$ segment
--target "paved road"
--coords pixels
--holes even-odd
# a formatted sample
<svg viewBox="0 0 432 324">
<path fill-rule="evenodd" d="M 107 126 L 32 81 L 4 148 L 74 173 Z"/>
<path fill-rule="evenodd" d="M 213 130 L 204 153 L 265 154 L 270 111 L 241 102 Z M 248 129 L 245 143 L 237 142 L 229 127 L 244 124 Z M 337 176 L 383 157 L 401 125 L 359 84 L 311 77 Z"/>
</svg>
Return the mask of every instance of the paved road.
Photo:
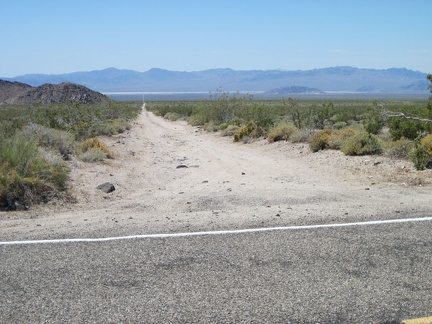
<svg viewBox="0 0 432 324">
<path fill-rule="evenodd" d="M 68 243 L 0 246 L 0 275 L 1 323 L 116 323 L 123 322 L 146 323 L 189 323 L 194 322 L 243 323 L 396 323 L 402 319 L 432 315 L 432 221 L 424 222 L 265 232 L 257 233 L 188 237 L 139 239 L 91 243 Z"/>
</svg>

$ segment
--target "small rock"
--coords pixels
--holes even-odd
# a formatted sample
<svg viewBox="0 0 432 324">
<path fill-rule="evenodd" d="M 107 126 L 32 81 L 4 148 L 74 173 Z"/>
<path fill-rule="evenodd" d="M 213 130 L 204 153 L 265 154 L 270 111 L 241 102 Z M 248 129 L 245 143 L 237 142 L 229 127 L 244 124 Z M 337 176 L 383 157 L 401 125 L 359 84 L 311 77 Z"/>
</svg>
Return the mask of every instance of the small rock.
<svg viewBox="0 0 432 324">
<path fill-rule="evenodd" d="M 15 201 L 14 203 L 15 207 L 15 210 L 18 211 L 23 211 L 28 209 L 28 207 L 18 201 Z"/>
<path fill-rule="evenodd" d="M 182 168 L 188 168 L 188 166 L 184 165 L 179 165 L 175 168 L 179 169 Z"/>
<path fill-rule="evenodd" d="M 111 183 L 107 182 L 105 183 L 100 185 L 96 188 L 106 193 L 110 193 L 114 191 L 115 191 L 115 186 Z"/>
</svg>

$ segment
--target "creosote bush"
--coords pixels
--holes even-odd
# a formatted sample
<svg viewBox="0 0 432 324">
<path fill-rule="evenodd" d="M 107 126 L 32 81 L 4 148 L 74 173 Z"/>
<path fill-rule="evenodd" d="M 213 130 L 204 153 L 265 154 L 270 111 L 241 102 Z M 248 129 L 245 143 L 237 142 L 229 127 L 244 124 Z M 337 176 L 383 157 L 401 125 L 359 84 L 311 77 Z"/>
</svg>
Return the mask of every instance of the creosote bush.
<svg viewBox="0 0 432 324">
<path fill-rule="evenodd" d="M 248 124 L 241 127 L 234 134 L 234 142 L 239 142 L 240 140 L 241 142 L 244 137 L 248 137 L 249 138 L 247 142 L 249 142 L 251 137 L 252 138 L 258 138 L 264 135 L 265 134 L 265 130 L 261 127 L 257 125 L 253 122 L 249 122 Z"/>
<path fill-rule="evenodd" d="M 69 169 L 59 153 L 55 151 L 48 152 L 44 150 L 38 150 L 36 143 L 19 135 L 16 135 L 10 138 L 0 140 L 0 210 L 10 208 L 10 201 L 18 200 L 26 204 L 29 204 L 42 201 L 46 201 L 57 192 L 65 190 L 69 173 Z"/>
<path fill-rule="evenodd" d="M 343 144 L 341 148 L 342 152 L 346 155 L 368 155 L 381 154 L 383 151 L 381 140 L 377 136 L 370 133 L 364 132 L 359 132 L 348 138 Z"/>
<path fill-rule="evenodd" d="M 329 147 L 329 143 L 332 132 L 328 129 L 324 129 L 320 131 L 319 131 L 312 135 L 312 136 L 309 141 L 309 145 L 312 152 L 317 152 L 317 151 L 326 149 Z"/>
<path fill-rule="evenodd" d="M 427 168 L 431 168 L 432 150 L 432 134 L 428 135 L 415 141 L 414 147 L 411 150 L 409 154 L 410 159 L 414 164 L 415 168 L 418 170 L 423 170 Z"/>
<path fill-rule="evenodd" d="M 347 128 L 339 130 L 333 131 L 332 131 L 329 138 L 328 143 L 328 148 L 337 150 L 341 149 L 342 146 L 345 141 L 356 133 L 356 131 L 352 128 Z"/>
<path fill-rule="evenodd" d="M 177 113 L 171 112 L 169 112 L 164 115 L 165 120 L 166 119 L 172 121 L 176 121 L 180 119 L 181 117 L 181 115 Z"/>
<path fill-rule="evenodd" d="M 230 137 L 237 133 L 240 127 L 236 125 L 229 125 L 221 132 L 222 136 L 230 136 Z"/>
<path fill-rule="evenodd" d="M 106 158 L 113 158 L 113 153 L 101 142 L 96 138 L 90 138 L 77 145 L 77 154 L 80 159 L 86 162 L 93 162 L 103 160 Z"/>
<path fill-rule="evenodd" d="M 410 152 L 414 147 L 414 142 L 411 140 L 404 138 L 402 138 L 396 141 L 391 141 L 385 142 L 384 147 L 384 154 L 389 157 L 403 159 L 409 159 L 410 157 Z"/>
<path fill-rule="evenodd" d="M 297 131 L 297 128 L 293 126 L 285 125 L 273 129 L 269 134 L 267 138 L 268 142 L 271 143 L 284 140 L 285 141 L 289 140 L 291 135 Z"/>
<path fill-rule="evenodd" d="M 29 140 L 34 140 L 39 145 L 46 148 L 50 148 L 55 150 L 65 157 L 67 157 L 67 155 L 72 153 L 75 143 L 75 139 L 73 135 L 68 132 L 60 130 L 49 128 L 41 125 L 30 123 L 21 130 L 19 134 L 25 138 Z"/>
<path fill-rule="evenodd" d="M 208 132 L 216 132 L 220 129 L 219 128 L 218 126 L 214 124 L 215 123 L 211 121 L 205 124 L 204 125 L 204 130 Z"/>
</svg>

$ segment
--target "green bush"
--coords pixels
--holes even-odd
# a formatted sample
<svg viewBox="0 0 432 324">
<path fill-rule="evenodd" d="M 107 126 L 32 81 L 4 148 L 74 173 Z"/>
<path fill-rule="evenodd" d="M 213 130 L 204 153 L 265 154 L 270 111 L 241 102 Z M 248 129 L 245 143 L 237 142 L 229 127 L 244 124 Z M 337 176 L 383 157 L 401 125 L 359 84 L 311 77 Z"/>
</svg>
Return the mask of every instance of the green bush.
<svg viewBox="0 0 432 324">
<path fill-rule="evenodd" d="M 0 209 L 4 209 L 8 207 L 9 201 L 14 200 L 18 200 L 23 203 L 28 204 L 41 201 L 45 201 L 56 192 L 65 190 L 69 172 L 68 168 L 58 152 L 54 151 L 50 153 L 43 150 L 39 151 L 34 141 L 25 138 L 21 136 L 16 135 L 10 138 L 0 140 Z"/>
<path fill-rule="evenodd" d="M 345 128 L 347 126 L 347 122 L 342 121 L 338 121 L 340 122 L 337 122 L 332 125 L 333 129 L 339 129 L 337 130 Z"/>
<path fill-rule="evenodd" d="M 229 125 L 228 123 L 223 123 L 218 126 L 219 130 L 220 130 L 222 131 L 227 129 Z"/>
<path fill-rule="evenodd" d="M 431 156 L 423 145 L 416 145 L 411 151 L 409 155 L 410 156 L 410 160 L 413 162 L 414 166 L 417 170 L 424 170 L 428 164 L 431 158 Z"/>
<path fill-rule="evenodd" d="M 219 128 L 218 126 L 214 124 L 215 123 L 211 121 L 207 123 L 204 126 L 204 130 L 208 132 L 216 132 L 220 129 Z"/>
<path fill-rule="evenodd" d="M 113 158 L 113 153 L 101 142 L 96 138 L 90 138 L 85 141 L 78 144 L 76 148 L 76 153 L 79 159 L 86 162 L 92 162 L 99 161 L 103 160 L 107 158 Z"/>
<path fill-rule="evenodd" d="M 348 138 L 343 144 L 341 148 L 343 153 L 346 155 L 368 155 L 379 154 L 383 152 L 383 149 L 381 141 L 378 137 L 370 133 L 364 132 L 359 132 Z"/>
<path fill-rule="evenodd" d="M 383 116 L 379 108 L 378 103 L 377 101 L 374 101 L 373 106 L 369 108 L 368 109 L 366 113 L 362 115 L 362 121 L 367 132 L 373 134 L 378 134 L 385 124 L 385 121 Z"/>
<path fill-rule="evenodd" d="M 337 150 L 341 149 L 342 146 L 345 141 L 356 133 L 356 131 L 352 128 L 347 128 L 340 130 L 332 131 L 328 140 L 328 148 Z"/>
<path fill-rule="evenodd" d="M 301 128 L 303 129 L 296 129 L 290 136 L 290 138 L 291 142 L 296 143 L 308 143 L 312 135 L 310 130 L 305 128 Z"/>
<path fill-rule="evenodd" d="M 238 142 L 242 140 L 244 138 L 242 137 L 254 138 L 258 138 L 265 135 L 265 130 L 261 127 L 257 125 L 253 122 L 249 122 L 248 124 L 244 126 L 239 128 L 235 134 L 234 132 L 234 142 Z"/>
<path fill-rule="evenodd" d="M 398 140 L 404 137 L 411 140 L 415 140 L 420 134 L 426 131 L 425 124 L 419 121 L 410 120 L 399 118 L 393 118 L 389 125 L 391 138 L 394 140 Z"/>
<path fill-rule="evenodd" d="M 236 125 L 228 125 L 227 128 L 222 131 L 222 136 L 234 136 L 234 134 L 238 132 L 240 127 Z"/>
<path fill-rule="evenodd" d="M 33 140 L 39 145 L 43 147 L 55 149 L 58 152 L 65 157 L 72 153 L 75 143 L 75 139 L 73 135 L 68 132 L 55 129 L 48 128 L 44 126 L 36 124 L 30 123 L 21 130 L 19 134 L 30 141 Z"/>
<path fill-rule="evenodd" d="M 426 152 L 432 156 L 432 134 L 428 134 L 430 135 L 427 135 L 420 140 L 421 145 L 425 148 Z"/>
<path fill-rule="evenodd" d="M 313 134 L 309 141 L 309 145 L 312 152 L 316 152 L 320 150 L 323 150 L 329 147 L 329 143 L 331 136 L 332 132 L 328 129 L 324 129 Z"/>
<path fill-rule="evenodd" d="M 267 139 L 269 143 L 272 143 L 277 141 L 286 140 L 284 141 L 289 140 L 290 136 L 297 130 L 297 128 L 293 126 L 284 125 L 273 129 L 269 134 Z"/>
<path fill-rule="evenodd" d="M 410 151 L 412 150 L 414 146 L 414 142 L 405 138 L 402 138 L 396 141 L 391 141 L 385 142 L 384 147 L 384 151 L 387 156 L 396 158 L 405 159 L 409 159 L 410 157 Z"/>
<path fill-rule="evenodd" d="M 192 115 L 187 118 L 187 121 L 190 125 L 195 126 L 200 126 L 204 125 L 208 121 L 205 116 L 201 115 L 202 114 L 198 114 L 196 115 Z"/>
<path fill-rule="evenodd" d="M 165 120 L 166 119 L 172 121 L 176 121 L 180 119 L 181 117 L 181 115 L 177 113 L 173 112 L 169 112 L 164 115 Z"/>
<path fill-rule="evenodd" d="M 410 159 L 414 164 L 415 168 L 418 170 L 423 170 L 428 167 L 432 157 L 432 134 L 429 134 L 420 140 L 416 140 L 415 146 L 411 150 L 409 155 Z"/>
</svg>

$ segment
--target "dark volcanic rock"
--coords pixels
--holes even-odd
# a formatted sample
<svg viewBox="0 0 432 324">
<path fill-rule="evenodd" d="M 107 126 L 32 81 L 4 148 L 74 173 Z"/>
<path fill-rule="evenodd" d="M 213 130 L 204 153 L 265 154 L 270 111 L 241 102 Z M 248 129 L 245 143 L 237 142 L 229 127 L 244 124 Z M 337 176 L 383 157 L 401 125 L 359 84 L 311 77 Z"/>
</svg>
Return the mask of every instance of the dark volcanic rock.
<svg viewBox="0 0 432 324">
<path fill-rule="evenodd" d="M 96 188 L 106 193 L 110 193 L 114 191 L 115 191 L 115 186 L 111 183 L 107 182 L 105 183 L 100 185 Z"/>
<path fill-rule="evenodd" d="M 5 103 L 10 99 L 15 97 L 23 93 L 32 88 L 30 85 L 18 82 L 12 82 L 1 80 L 0 81 L 0 104 Z"/>
<path fill-rule="evenodd" d="M 110 100 L 106 96 L 83 86 L 67 82 L 56 85 L 52 84 L 45 84 L 35 88 L 25 84 L 14 83 L 0 80 L 0 103 L 15 104 L 31 104 L 35 103 L 52 104 L 73 103 L 90 104 L 103 102 Z"/>
<path fill-rule="evenodd" d="M 9 199 L 7 198 L 0 201 L 0 211 L 22 211 L 27 210 L 30 208 L 29 207 L 19 201 L 20 200 L 14 199 Z"/>
</svg>

